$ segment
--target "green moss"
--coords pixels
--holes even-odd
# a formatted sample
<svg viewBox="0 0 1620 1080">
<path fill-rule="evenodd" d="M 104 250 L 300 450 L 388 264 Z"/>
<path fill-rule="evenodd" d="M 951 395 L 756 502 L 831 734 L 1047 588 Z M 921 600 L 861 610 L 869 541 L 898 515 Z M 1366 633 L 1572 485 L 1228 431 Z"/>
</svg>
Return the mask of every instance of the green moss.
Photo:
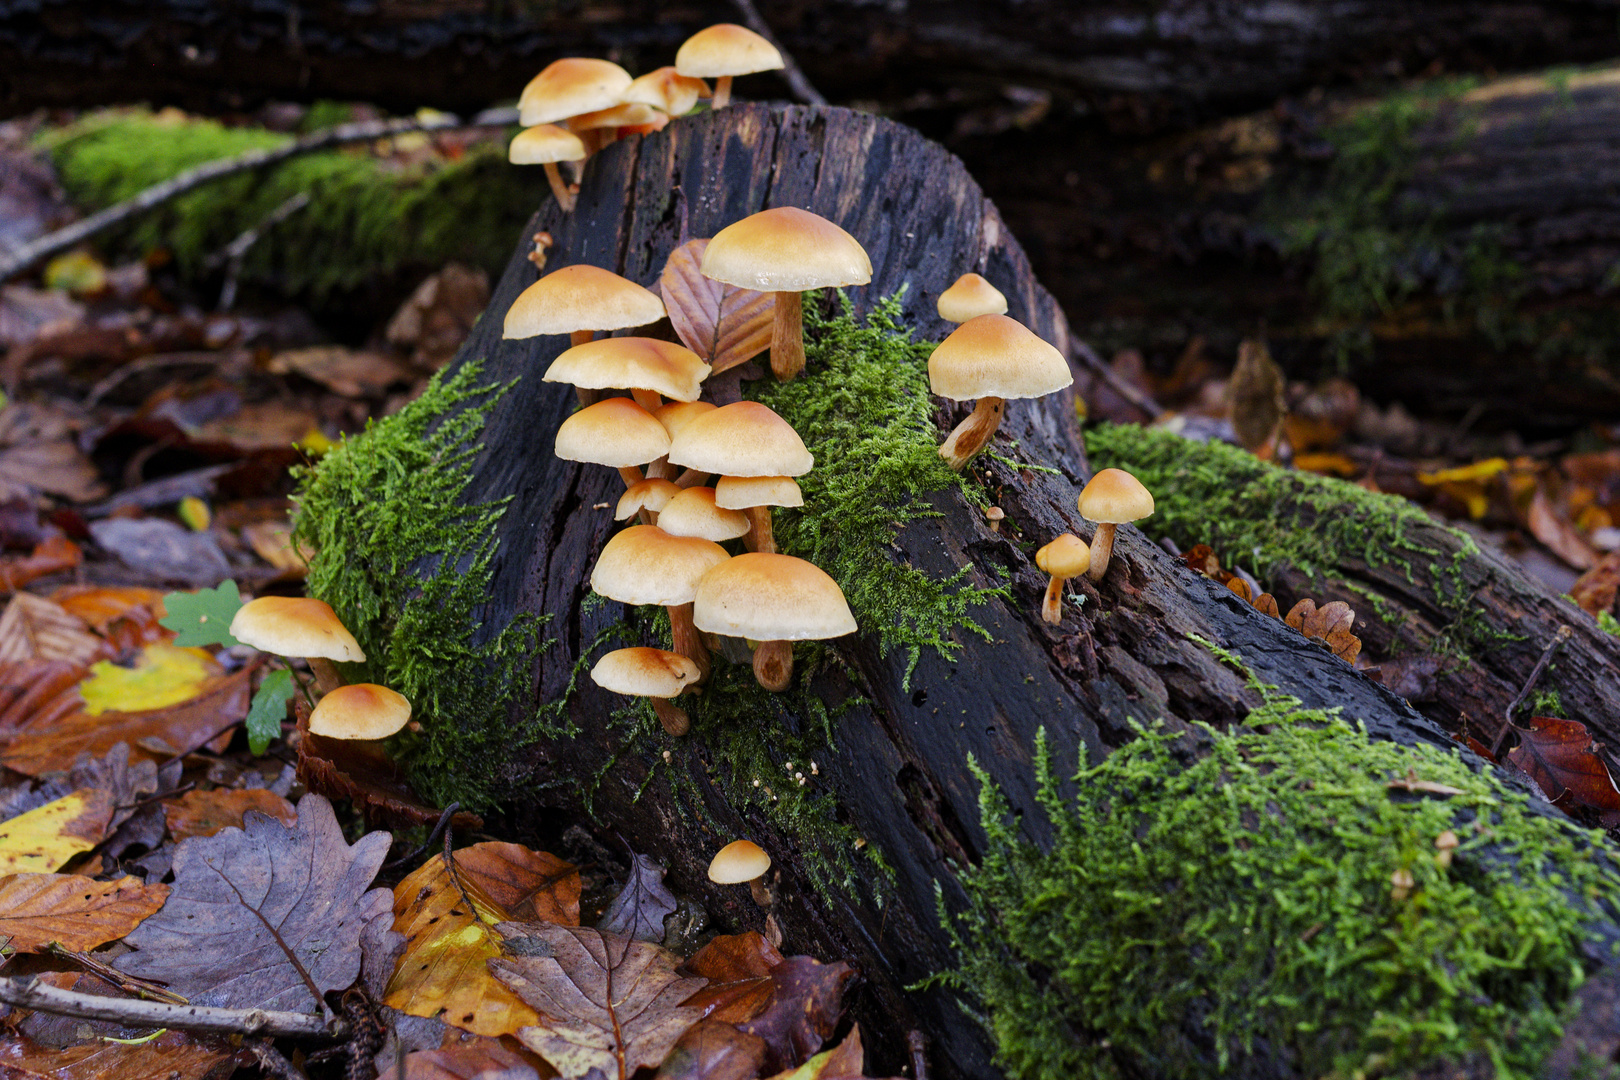
<svg viewBox="0 0 1620 1080">
<path fill-rule="evenodd" d="M 1608 611 L 1603 611 L 1598 614 L 1597 619 L 1599 628 L 1612 635 L 1620 636 L 1620 622 Z"/>
<path fill-rule="evenodd" d="M 1504 1077 L 1531 1076 L 1559 1037 L 1561 1012 L 1584 976 L 1579 954 L 1598 906 L 1620 896 L 1620 878 L 1578 828 L 1529 811 L 1526 798 L 1444 750 L 1373 741 L 1361 726 L 1255 683 L 1265 699 L 1242 730 L 1181 737 L 1156 726 L 1097 765 L 1081 764 L 1073 800 L 1062 796 L 1043 737 L 1036 747 L 1040 800 L 1056 836 L 1050 852 L 1023 841 L 1005 800 L 975 763 L 988 846 L 982 863 L 963 875 L 971 906 L 951 923 L 962 965 L 943 980 L 970 995 L 1010 1077 L 1217 1076 L 1256 1051 L 1285 1057 L 1300 1076 L 1411 1075 L 1428 1064 L 1473 1060 Z M 1388 788 L 1407 773 L 1461 790 L 1451 797 L 1421 796 Z M 1437 864 L 1434 840 L 1449 828 L 1463 839 L 1449 868 Z M 1404 870 L 1415 882 L 1408 897 L 1394 896 L 1391 876 Z"/>
<path fill-rule="evenodd" d="M 1534 693 L 1529 702 L 1529 707 L 1531 715 L 1562 718 L 1566 716 L 1562 705 L 1560 693 L 1555 690 L 1542 690 Z"/>
<path fill-rule="evenodd" d="M 507 793 L 516 779 L 513 751 L 561 727 L 562 718 L 536 716 L 528 726 L 512 727 L 507 717 L 542 648 L 540 620 L 521 616 L 505 629 L 480 631 L 479 608 L 488 598 L 498 524 L 507 500 L 466 506 L 462 500 L 487 414 L 509 387 L 479 383 L 480 364 L 469 362 L 448 378 L 437 376 L 422 395 L 392 417 L 369 423 L 364 433 L 345 440 L 315 466 L 301 469 L 294 534 L 298 542 L 315 551 L 308 580 L 310 593 L 330 603 L 366 651 L 365 678 L 397 689 L 412 701 L 423 730 L 397 736 L 395 749 L 421 793 L 442 803 L 454 800 L 482 810 Z"/>
<path fill-rule="evenodd" d="M 118 256 L 139 255 L 159 247 L 170 251 L 184 277 L 202 276 L 206 259 L 296 194 L 309 193 L 311 204 L 264 234 L 246 257 L 241 280 L 320 298 L 331 291 L 359 288 L 376 276 L 409 267 L 437 267 L 455 258 L 498 271 L 545 187 L 536 174 L 509 166 L 499 143 L 474 144 L 459 160 L 401 164 L 361 146 L 305 155 L 269 169 L 216 181 L 142 216 L 104 240 Z M 216 122 L 133 110 L 102 112 L 50 135 L 45 142 L 68 192 L 79 204 L 95 210 L 110 205 L 198 164 L 284 144 L 290 137 L 255 128 L 228 128 Z"/>
</svg>

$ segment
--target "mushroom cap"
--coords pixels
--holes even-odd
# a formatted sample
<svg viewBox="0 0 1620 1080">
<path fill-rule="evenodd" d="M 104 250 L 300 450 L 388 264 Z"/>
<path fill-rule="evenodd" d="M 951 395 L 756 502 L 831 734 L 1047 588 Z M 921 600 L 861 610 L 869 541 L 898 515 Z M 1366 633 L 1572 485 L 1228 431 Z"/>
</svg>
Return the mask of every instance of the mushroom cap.
<svg viewBox="0 0 1620 1080">
<path fill-rule="evenodd" d="M 698 681 L 700 674 L 697 664 L 681 654 L 652 647 L 631 647 L 608 652 L 592 668 L 591 677 L 596 684 L 614 693 L 638 697 L 673 698 Z"/>
<path fill-rule="evenodd" d="M 721 508 L 716 505 L 715 489 L 708 487 L 693 487 L 679 491 L 660 512 L 658 526 L 674 536 L 694 536 L 716 542 L 734 539 L 747 533 L 751 526 L 750 518 L 740 510 Z"/>
<path fill-rule="evenodd" d="M 608 398 L 575 412 L 560 425 L 556 433 L 555 453 L 558 458 L 619 468 L 646 465 L 668 453 L 669 439 L 664 427 L 638 404 L 627 398 Z"/>
<path fill-rule="evenodd" d="M 816 288 L 864 284 L 871 280 L 872 269 L 868 254 L 849 233 L 821 216 L 795 207 L 780 207 L 764 210 L 725 227 L 707 245 L 701 263 L 701 273 L 711 279 L 741 287 L 765 291 L 798 292 Z"/>
<path fill-rule="evenodd" d="M 708 571 L 731 558 L 717 543 L 695 537 L 675 537 L 654 526 L 636 525 L 619 532 L 605 546 L 592 573 L 591 584 L 594 591 L 610 599 L 629 604 L 673 606 L 692 602 L 699 581 Z"/>
<path fill-rule="evenodd" d="M 549 64 L 525 86 L 519 100 L 520 123 L 527 127 L 562 120 L 618 104 L 623 91 L 633 81 L 628 72 L 618 65 L 605 60 L 589 58 L 564 58 Z"/>
<path fill-rule="evenodd" d="M 722 476 L 715 485 L 715 504 L 726 509 L 742 510 L 755 507 L 772 506 L 798 507 L 804 504 L 801 488 L 791 477 L 781 476 L 743 477 Z"/>
<path fill-rule="evenodd" d="M 1037 551 L 1036 563 L 1041 570 L 1056 578 L 1067 579 L 1086 572 L 1091 565 L 1091 554 L 1089 546 L 1082 540 L 1070 533 L 1064 533 Z"/>
<path fill-rule="evenodd" d="M 340 687 L 323 696 L 311 712 L 308 723 L 310 734 L 345 740 L 374 740 L 389 737 L 402 729 L 411 718 L 412 706 L 408 699 L 391 689 L 376 684 L 353 684 Z"/>
<path fill-rule="evenodd" d="M 934 350 L 927 362 L 932 393 L 960 402 L 990 396 L 1006 399 L 1042 397 L 1071 385 L 1074 378 L 1062 353 L 1016 321 L 1004 315 L 984 314 L 965 321 Z"/>
<path fill-rule="evenodd" d="M 752 552 L 737 556 L 709 571 L 698 584 L 694 600 L 693 623 L 699 630 L 760 641 L 795 641 L 833 638 L 856 632 L 857 626 L 838 584 L 821 569 L 805 560 L 782 554 Z"/>
<path fill-rule="evenodd" d="M 1009 308 L 1006 297 L 978 273 L 965 273 L 937 298 L 937 309 L 940 317 L 950 322 L 961 324 L 982 314 L 1005 314 Z"/>
<path fill-rule="evenodd" d="M 673 496 L 682 490 L 670 480 L 662 478 L 648 478 L 630 486 L 619 499 L 615 512 L 615 520 L 625 520 L 633 516 L 640 510 L 645 509 L 655 513 L 661 511 Z"/>
<path fill-rule="evenodd" d="M 703 79 L 681 75 L 675 66 L 664 66 L 634 79 L 621 96 L 624 102 L 649 105 L 673 116 L 680 116 L 690 111 L 701 97 L 709 96 L 709 88 Z"/>
<path fill-rule="evenodd" d="M 694 401 L 701 392 L 701 384 L 710 371 L 709 365 L 693 352 L 678 344 L 645 337 L 611 337 L 591 341 L 567 349 L 554 360 L 543 376 L 543 381 L 567 383 L 583 389 L 637 389 L 650 390 L 681 401 Z"/>
<path fill-rule="evenodd" d="M 666 403 L 655 410 L 653 414 L 665 427 L 672 439 L 687 423 L 699 416 L 713 411 L 718 407 L 712 403 L 703 401 L 675 401 Z"/>
<path fill-rule="evenodd" d="M 1154 511 L 1154 497 L 1134 476 L 1120 469 L 1108 468 L 1097 472 L 1081 491 L 1077 501 L 1078 509 L 1082 516 L 1094 522 L 1115 524 L 1131 522 L 1151 515 Z"/>
<path fill-rule="evenodd" d="M 606 331 L 652 324 L 667 314 L 660 296 L 610 271 L 580 263 L 558 269 L 528 286 L 510 306 L 504 319 L 503 338 L 518 339 L 549 334 L 564 334 L 581 330 Z"/>
<path fill-rule="evenodd" d="M 318 599 L 266 596 L 247 602 L 235 613 L 228 631 L 239 641 L 259 650 L 286 657 L 323 658 L 339 661 L 364 662 L 366 656 L 356 640 L 338 618 L 330 605 Z"/>
<path fill-rule="evenodd" d="M 751 401 L 741 401 L 723 406 L 692 419 L 670 440 L 670 463 L 712 474 L 728 476 L 796 476 L 809 472 L 815 461 L 795 429 L 767 406 Z"/>
<path fill-rule="evenodd" d="M 575 132 L 603 128 L 613 128 L 642 125 L 667 120 L 667 115 L 650 105 L 636 103 L 620 102 L 611 106 L 571 117 L 567 122 L 570 130 Z"/>
<path fill-rule="evenodd" d="M 540 124 L 523 130 L 510 141 L 508 154 L 511 164 L 530 165 L 582 160 L 587 156 L 583 143 L 577 135 L 555 124 Z"/>
<path fill-rule="evenodd" d="M 762 36 L 740 25 L 721 23 L 706 28 L 689 37 L 678 49 L 675 66 L 680 75 L 701 78 L 744 75 L 763 71 L 783 69 L 784 64 L 780 51 Z"/>
<path fill-rule="evenodd" d="M 764 875 L 771 867 L 771 858 L 756 844 L 747 840 L 737 840 L 723 847 L 713 858 L 710 864 L 708 874 L 711 881 L 717 884 L 740 884 L 749 882 Z"/>
</svg>

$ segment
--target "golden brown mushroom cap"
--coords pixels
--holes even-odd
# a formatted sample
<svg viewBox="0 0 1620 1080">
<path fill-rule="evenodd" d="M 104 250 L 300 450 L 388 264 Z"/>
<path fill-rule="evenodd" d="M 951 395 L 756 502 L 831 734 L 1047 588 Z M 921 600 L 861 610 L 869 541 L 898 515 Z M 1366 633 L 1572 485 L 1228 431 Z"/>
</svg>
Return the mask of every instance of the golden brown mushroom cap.
<svg viewBox="0 0 1620 1080">
<path fill-rule="evenodd" d="M 591 678 L 600 686 L 614 693 L 639 697 L 673 698 L 698 681 L 700 673 L 697 663 L 681 654 L 651 647 L 632 647 L 609 652 L 598 661 L 591 671 Z"/>
<path fill-rule="evenodd" d="M 256 649 L 285 657 L 322 658 L 339 661 L 362 662 L 367 658 L 358 643 L 328 604 L 318 599 L 268 596 L 258 598 L 243 605 L 233 617 L 228 631 L 239 641 Z"/>
<path fill-rule="evenodd" d="M 1064 533 L 1037 551 L 1036 558 L 1037 566 L 1044 572 L 1059 579 L 1068 579 L 1086 572 L 1091 564 L 1090 546 L 1072 534 Z"/>
<path fill-rule="evenodd" d="M 556 434 L 555 453 L 560 458 L 618 468 L 645 465 L 666 455 L 669 445 L 667 431 L 644 409 L 629 398 L 609 398 L 575 412 L 560 425 Z"/>
<path fill-rule="evenodd" d="M 669 461 L 673 464 L 717 475 L 732 476 L 798 476 L 810 471 L 815 461 L 796 431 L 784 420 L 767 406 L 751 401 L 740 401 L 713 410 L 697 417 L 681 428 L 671 441 Z"/>
<path fill-rule="evenodd" d="M 721 508 L 716 505 L 715 489 L 707 487 L 691 487 L 675 494 L 660 512 L 658 526 L 674 536 L 694 536 L 718 542 L 741 537 L 749 531 L 750 519 L 741 510 Z"/>
<path fill-rule="evenodd" d="M 737 510 L 767 506 L 800 507 L 804 502 L 801 489 L 791 477 L 783 476 L 744 477 L 722 476 L 715 486 L 715 502 L 718 507 Z"/>
<path fill-rule="evenodd" d="M 759 846 L 748 840 L 739 840 L 726 845 L 712 859 L 708 872 L 710 880 L 717 884 L 739 884 L 751 881 L 764 875 L 770 869 L 771 859 Z"/>
<path fill-rule="evenodd" d="M 784 64 L 780 52 L 763 37 L 744 27 L 723 22 L 706 28 L 689 37 L 677 51 L 675 67 L 681 75 L 699 78 L 714 78 L 783 69 Z"/>
<path fill-rule="evenodd" d="M 728 560 L 729 554 L 717 544 L 697 537 L 674 537 L 655 526 L 637 525 L 619 532 L 607 542 L 592 574 L 591 584 L 594 591 L 610 599 L 629 604 L 670 606 L 692 603 L 699 580 L 711 569 Z"/>
<path fill-rule="evenodd" d="M 668 122 L 666 114 L 649 105 L 622 102 L 609 107 L 572 117 L 567 121 L 569 129 L 576 132 L 597 129 L 636 126 L 658 122 Z"/>
<path fill-rule="evenodd" d="M 558 269 L 527 287 L 512 304 L 505 317 L 503 338 L 518 339 L 541 335 L 570 333 L 581 330 L 604 331 L 648 325 L 664 317 L 666 313 L 662 300 L 658 295 L 610 271 L 589 265 L 579 264 Z"/>
<path fill-rule="evenodd" d="M 627 520 L 643 508 L 657 514 L 681 489 L 673 481 L 661 478 L 648 478 L 630 486 L 619 499 L 615 511 L 615 520 Z"/>
<path fill-rule="evenodd" d="M 522 131 L 514 137 L 509 145 L 509 161 L 513 164 L 528 165 L 583 160 L 586 156 L 584 145 L 577 135 L 555 124 L 540 124 Z"/>
<path fill-rule="evenodd" d="M 351 684 L 335 689 L 321 698 L 310 714 L 308 725 L 311 734 L 343 740 L 374 740 L 389 737 L 403 728 L 410 719 L 412 708 L 407 698 L 388 688 L 373 684 Z"/>
<path fill-rule="evenodd" d="M 673 116 L 680 116 L 690 111 L 699 99 L 708 95 L 709 89 L 703 79 L 681 75 L 675 66 L 665 66 L 636 78 L 621 96 L 625 102 L 649 105 Z"/>
<path fill-rule="evenodd" d="M 927 363 L 932 393 L 952 400 L 963 401 L 987 397 L 1011 399 L 1040 397 L 1069 386 L 1074 380 L 1062 353 L 1019 323 L 1003 315 L 984 314 L 964 322 L 935 349 Z"/>
<path fill-rule="evenodd" d="M 714 411 L 717 407 L 713 403 L 702 401 L 675 401 L 666 403 L 655 410 L 653 414 L 665 427 L 672 439 L 687 423 L 699 416 Z"/>
<path fill-rule="evenodd" d="M 1150 516 L 1154 511 L 1153 495 L 1133 476 L 1119 469 L 1109 468 L 1098 471 L 1082 490 L 1077 501 L 1079 512 L 1090 521 L 1112 524 L 1132 522 Z"/>
<path fill-rule="evenodd" d="M 821 216 L 792 206 L 764 210 L 725 227 L 709 242 L 701 261 L 701 272 L 711 279 L 746 288 L 765 291 L 797 292 L 826 287 L 865 284 L 871 280 L 872 267 L 866 251 L 849 233 Z"/>
<path fill-rule="evenodd" d="M 805 560 L 782 554 L 749 552 L 726 561 L 704 575 L 694 595 L 693 624 L 707 632 L 762 641 L 792 641 L 834 638 L 855 632 L 858 627 L 836 582 L 822 570 Z"/>
<path fill-rule="evenodd" d="M 519 101 L 520 121 L 525 127 L 554 122 L 615 105 L 633 79 L 623 68 L 606 60 L 587 58 L 564 58 L 556 61 L 546 67 L 525 86 Z"/>
<path fill-rule="evenodd" d="M 978 273 L 968 273 L 963 275 L 937 298 L 937 309 L 940 317 L 950 322 L 961 324 L 982 314 L 1005 314 L 1008 309 L 1006 297 Z"/>
<path fill-rule="evenodd" d="M 711 369 L 699 356 L 679 344 L 650 338 L 633 336 L 600 339 L 574 346 L 560 354 L 545 372 L 543 381 L 567 383 L 583 389 L 645 389 L 681 401 L 694 401 L 701 392 L 701 384 Z"/>
</svg>

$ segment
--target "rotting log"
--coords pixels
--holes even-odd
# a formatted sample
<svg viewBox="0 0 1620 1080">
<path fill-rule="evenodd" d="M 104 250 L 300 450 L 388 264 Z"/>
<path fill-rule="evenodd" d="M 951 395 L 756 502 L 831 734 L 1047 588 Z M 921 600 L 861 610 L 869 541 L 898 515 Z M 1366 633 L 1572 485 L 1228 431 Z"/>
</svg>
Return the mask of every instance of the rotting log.
<svg viewBox="0 0 1620 1080">
<path fill-rule="evenodd" d="M 1059 763 L 1132 739 L 1132 719 L 1235 724 L 1257 703 L 1253 690 L 1198 639 L 1236 653 L 1258 677 L 1314 708 L 1341 708 L 1376 736 L 1407 744 L 1452 745 L 1440 726 L 1346 664 L 1182 565 L 1134 527 L 1120 527 L 1112 568 L 1099 589 L 1077 578 L 1084 605 L 1053 627 L 1038 614 L 1048 579 L 1033 566 L 1034 549 L 1063 531 L 1092 536 L 1075 509 L 1076 486 L 1090 473 L 1069 393 L 1010 405 L 995 452 L 972 466 L 1007 517 L 996 532 L 956 493 L 931 496 L 942 517 L 909 523 L 894 538 L 894 558 L 944 580 L 965 569 L 967 585 L 1009 589 L 970 611 L 988 638 L 958 632 L 952 658 L 924 648 L 910 672 L 904 649 L 883 653 L 870 626 L 801 674 L 809 696 L 833 710 L 835 746 L 819 756 L 807 782 L 834 798 L 836 820 L 887 861 L 889 876 L 864 856 L 851 864 L 851 888 L 814 889 L 815 844 L 723 785 L 728 746 L 698 711 L 686 739 L 628 735 L 621 699 L 597 689 L 581 672 L 627 616 L 618 604 L 588 602 L 590 568 L 611 533 L 619 482 L 613 471 L 556 459 L 551 436 L 575 405 L 572 392 L 536 377 L 568 343 L 562 339 L 501 340 L 499 315 L 536 276 L 525 238 L 456 364 L 483 361 L 481 380 L 515 383 L 491 410 L 466 501 L 506 500 L 484 623 L 489 634 L 521 613 L 550 617 L 531 689 L 511 715 L 515 731 L 539 704 L 562 702 L 579 735 L 540 743 L 510 763 L 542 803 L 578 811 L 585 799 L 599 826 L 667 862 L 676 889 L 701 896 L 726 927 L 764 928 L 766 915 L 742 893 L 707 883 L 706 861 L 725 841 L 748 835 L 776 858 L 774 915 L 790 950 L 855 961 L 868 983 L 857 1009 L 878 1074 L 898 1073 L 908 1029 L 928 1034 L 937 1076 L 994 1077 L 985 1036 L 943 991 L 907 993 L 906 986 L 953 963 L 935 912 L 936 882 L 950 905 L 963 900 L 955 869 L 984 848 L 967 754 L 983 763 L 1017 812 L 1036 807 L 1031 744 L 1044 727 Z M 616 144 L 591 160 L 571 216 L 546 203 L 527 230 L 550 232 L 549 268 L 580 262 L 609 267 L 638 282 L 654 282 L 670 250 L 769 205 L 799 205 L 832 219 L 865 244 L 874 265 L 872 285 L 848 291 L 858 311 L 904 287 L 903 314 L 925 339 L 948 332 L 932 307 L 937 293 L 967 269 L 982 273 L 1009 298 L 1011 314 L 1066 351 L 1072 344 L 1061 310 L 1033 277 L 1021 249 L 959 161 L 902 125 L 845 110 L 738 106 Z M 1504 564 L 1468 555 L 1500 579 L 1509 598 L 1554 607 L 1560 602 Z M 816 726 L 790 694 L 756 719 L 787 739 Z M 1573 644 L 1591 664 L 1615 666 L 1620 649 L 1586 635 Z M 1510 651 L 1497 672 L 1505 680 L 1530 666 Z M 1039 813 L 1024 814 L 1022 827 L 1037 843 L 1045 836 Z M 954 405 L 939 410 L 942 434 L 967 411 Z M 1517 610 L 1486 610 L 1487 617 L 1518 627 Z"/>
</svg>

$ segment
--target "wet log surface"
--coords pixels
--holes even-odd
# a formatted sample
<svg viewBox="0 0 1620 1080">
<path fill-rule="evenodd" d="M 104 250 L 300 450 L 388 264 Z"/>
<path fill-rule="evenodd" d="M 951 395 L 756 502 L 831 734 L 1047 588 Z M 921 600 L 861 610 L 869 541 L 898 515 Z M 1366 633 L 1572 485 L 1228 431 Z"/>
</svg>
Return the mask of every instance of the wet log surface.
<svg viewBox="0 0 1620 1080">
<path fill-rule="evenodd" d="M 869 632 L 836 643 L 839 662 L 811 675 L 813 691 L 826 703 L 856 702 L 836 720 L 836 749 L 820 759 L 816 784 L 836 797 L 839 816 L 887 858 L 895 877 L 885 885 L 867 870 L 854 895 L 819 896 L 807 885 L 802 853 L 766 819 L 731 804 L 712 776 L 726 750 L 697 729 L 687 739 L 626 748 L 608 718 L 623 702 L 583 678 L 567 709 L 582 735 L 540 747 L 520 765 L 548 801 L 577 811 L 581 777 L 604 775 L 591 805 L 598 822 L 637 849 L 668 859 L 676 888 L 701 897 L 732 928 L 762 928 L 765 916 L 737 889 L 714 888 L 705 878 L 707 859 L 722 843 L 746 834 L 770 851 L 781 874 L 775 911 L 789 950 L 855 961 L 868 982 L 857 1006 L 877 1076 L 899 1073 L 906 1029 L 921 1029 L 932 1039 L 936 1076 L 993 1076 L 985 1036 L 943 992 L 905 993 L 905 986 L 952 963 L 935 911 L 935 882 L 951 903 L 960 898 L 953 867 L 981 850 L 975 786 L 963 764 L 970 752 L 989 769 L 1017 811 L 1034 809 L 1031 742 L 1044 726 L 1060 761 L 1126 741 L 1131 717 L 1234 723 L 1255 701 L 1244 682 L 1193 638 L 1200 637 L 1239 654 L 1259 676 L 1312 706 L 1340 706 L 1383 739 L 1450 745 L 1442 729 L 1403 700 L 1173 558 L 1133 528 L 1121 527 L 1114 568 L 1077 614 L 1071 602 L 1061 627 L 1041 623 L 1037 609 L 1047 580 L 1033 565 L 1033 549 L 1064 531 L 1093 534 L 1075 510 L 1075 486 L 1089 474 L 1068 394 L 1011 405 L 996 450 L 1015 459 L 1055 467 L 1058 475 L 991 462 L 979 467 L 1008 519 L 996 534 L 954 494 L 935 497 L 943 516 L 906 527 L 894 555 L 941 578 L 968 566 L 973 585 L 1011 584 L 1012 600 L 993 600 L 972 614 L 993 640 L 963 634 L 953 661 L 925 650 L 908 686 L 903 652 L 881 655 Z M 591 161 L 575 213 L 564 217 L 548 200 L 532 224 L 553 236 L 547 269 L 589 262 L 650 284 L 673 247 L 770 205 L 800 205 L 839 222 L 865 245 L 874 263 L 873 284 L 850 292 L 858 309 L 906 284 L 905 314 L 925 338 L 944 337 L 933 297 L 962 271 L 977 269 L 1009 296 L 1012 315 L 1064 349 L 1071 343 L 1063 314 L 1033 276 L 1023 252 L 959 161 L 904 126 L 844 110 L 742 106 L 678 122 L 657 135 L 620 142 Z M 501 314 L 537 275 L 524 240 L 457 363 L 482 358 L 487 378 L 518 381 L 491 414 L 469 500 L 509 498 L 486 625 L 497 628 L 519 611 L 548 614 L 554 643 L 535 670 L 534 704 L 563 696 L 583 651 L 623 614 L 618 604 L 585 605 L 590 569 L 614 527 L 611 509 L 622 485 L 612 470 L 559 461 L 552 453 L 553 432 L 575 406 L 571 389 L 538 379 L 565 339 L 501 340 Z M 1552 618 L 1560 602 L 1501 562 L 1479 560 L 1503 601 L 1485 614 L 1517 628 L 1526 617 Z M 1618 659 L 1613 646 L 1584 634 L 1569 649 L 1595 670 Z M 1533 663 L 1534 641 L 1504 653 L 1495 674 L 1505 685 Z M 794 731 L 812 721 L 784 710 L 769 721 Z M 941 415 L 942 432 L 963 414 Z"/>
</svg>

